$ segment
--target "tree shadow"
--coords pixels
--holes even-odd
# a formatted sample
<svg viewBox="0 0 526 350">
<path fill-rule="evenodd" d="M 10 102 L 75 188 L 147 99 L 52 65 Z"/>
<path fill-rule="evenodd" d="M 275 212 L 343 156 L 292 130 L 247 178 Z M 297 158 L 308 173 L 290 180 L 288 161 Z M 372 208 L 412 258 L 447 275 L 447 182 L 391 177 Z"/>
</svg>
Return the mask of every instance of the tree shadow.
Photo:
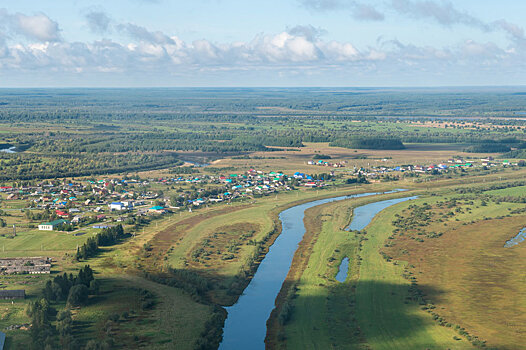
<svg viewBox="0 0 526 350">
<path fill-rule="evenodd" d="M 413 284 L 396 284 L 379 281 L 349 281 L 342 283 L 327 281 L 322 287 L 325 291 L 319 291 L 318 296 L 312 288 L 306 292 L 288 293 L 286 300 L 277 300 L 277 306 L 267 323 L 266 347 L 270 349 L 279 348 L 322 348 L 329 346 L 334 349 L 372 349 L 379 348 L 406 349 L 436 349 L 481 347 L 484 334 L 479 335 L 480 339 L 464 330 L 461 326 L 449 323 L 438 314 L 433 305 L 419 287 Z M 286 281 L 282 290 L 290 290 L 296 288 L 296 281 Z M 431 286 L 425 286 L 425 290 L 434 295 L 439 295 L 443 292 Z M 445 327 L 439 333 L 434 327 Z M 293 306 L 282 307 L 286 303 Z M 436 338 L 440 333 L 442 338 Z"/>
</svg>

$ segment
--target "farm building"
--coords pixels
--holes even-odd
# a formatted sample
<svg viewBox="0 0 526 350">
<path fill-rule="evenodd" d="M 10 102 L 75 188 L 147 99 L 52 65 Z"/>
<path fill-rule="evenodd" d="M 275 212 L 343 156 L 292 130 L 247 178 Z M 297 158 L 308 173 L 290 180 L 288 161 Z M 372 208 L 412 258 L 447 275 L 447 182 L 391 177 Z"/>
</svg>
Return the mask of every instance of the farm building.
<svg viewBox="0 0 526 350">
<path fill-rule="evenodd" d="M 28 257 L 24 258 L 4 258 L 0 259 L 0 274 L 49 274 L 51 266 L 51 259 L 43 257 Z"/>
<path fill-rule="evenodd" d="M 25 299 L 25 290 L 0 290 L 0 299 L 5 299 L 3 300 L 12 299 Z"/>
<path fill-rule="evenodd" d="M 58 219 L 51 222 L 45 223 L 40 224 L 38 227 L 39 230 L 43 230 L 52 231 L 56 229 L 59 225 L 63 224 L 67 224 L 70 223 L 66 220 L 62 219 Z"/>
</svg>

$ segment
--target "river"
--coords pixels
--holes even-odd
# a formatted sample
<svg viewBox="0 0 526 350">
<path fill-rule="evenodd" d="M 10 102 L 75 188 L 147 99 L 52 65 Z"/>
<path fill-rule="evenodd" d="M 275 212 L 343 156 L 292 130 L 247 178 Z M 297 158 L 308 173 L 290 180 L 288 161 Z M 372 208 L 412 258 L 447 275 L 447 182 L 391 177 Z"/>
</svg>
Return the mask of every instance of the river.
<svg viewBox="0 0 526 350">
<path fill-rule="evenodd" d="M 305 233 L 305 229 L 303 220 L 305 210 L 318 205 L 341 200 L 383 194 L 375 192 L 324 199 L 298 205 L 283 211 L 279 216 L 282 223 L 282 232 L 276 239 L 258 268 L 256 273 L 244 292 L 233 306 L 226 308 L 228 316 L 225 322 L 223 340 L 219 348 L 223 350 L 237 350 L 247 349 L 256 350 L 265 348 L 264 340 L 266 335 L 266 323 L 275 305 L 275 300 L 287 275 L 291 265 L 294 254 Z M 403 190 L 395 190 L 387 193 L 399 192 Z M 407 200 L 411 198 L 402 198 L 397 201 Z M 377 202 L 383 203 L 388 201 Z"/>
</svg>

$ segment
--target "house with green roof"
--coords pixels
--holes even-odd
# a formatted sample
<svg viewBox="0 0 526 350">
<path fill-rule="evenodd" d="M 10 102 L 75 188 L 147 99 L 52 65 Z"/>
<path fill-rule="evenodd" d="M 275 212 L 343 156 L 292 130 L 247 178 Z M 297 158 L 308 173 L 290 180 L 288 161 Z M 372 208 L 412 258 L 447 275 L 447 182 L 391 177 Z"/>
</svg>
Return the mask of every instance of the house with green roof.
<svg viewBox="0 0 526 350">
<path fill-rule="evenodd" d="M 54 230 L 60 225 L 65 224 L 69 224 L 69 221 L 63 219 L 59 219 L 49 222 L 40 224 L 38 227 L 39 230 L 53 231 Z"/>
</svg>

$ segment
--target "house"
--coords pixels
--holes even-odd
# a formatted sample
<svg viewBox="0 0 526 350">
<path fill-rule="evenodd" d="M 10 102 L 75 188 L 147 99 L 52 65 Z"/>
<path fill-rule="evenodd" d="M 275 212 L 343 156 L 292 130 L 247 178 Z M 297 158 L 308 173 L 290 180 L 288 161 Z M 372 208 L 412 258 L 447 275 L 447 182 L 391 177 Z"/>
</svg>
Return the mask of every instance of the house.
<svg viewBox="0 0 526 350">
<path fill-rule="evenodd" d="M 93 225 L 92 228 L 97 229 L 106 229 L 112 227 L 112 226 L 104 224 L 95 224 L 97 225 Z"/>
<path fill-rule="evenodd" d="M 51 222 L 43 223 L 38 226 L 38 229 L 41 230 L 51 231 L 55 230 L 58 226 L 63 224 L 67 224 L 70 223 L 66 220 L 62 219 L 58 219 Z"/>
<path fill-rule="evenodd" d="M 166 212 L 166 209 L 164 207 L 160 206 L 154 206 L 150 208 L 149 207 L 148 212 L 158 213 L 162 214 Z"/>
<path fill-rule="evenodd" d="M 55 211 L 57 215 L 63 217 L 67 217 L 68 215 L 68 213 L 60 210 L 57 210 Z"/>
<path fill-rule="evenodd" d="M 128 208 L 128 206 L 121 202 L 112 202 L 109 206 L 109 207 L 111 211 L 116 210 L 120 211 L 129 209 Z"/>
<path fill-rule="evenodd" d="M 0 299 L 5 299 L 3 300 L 12 299 L 25 299 L 25 290 L 0 290 Z"/>
</svg>

